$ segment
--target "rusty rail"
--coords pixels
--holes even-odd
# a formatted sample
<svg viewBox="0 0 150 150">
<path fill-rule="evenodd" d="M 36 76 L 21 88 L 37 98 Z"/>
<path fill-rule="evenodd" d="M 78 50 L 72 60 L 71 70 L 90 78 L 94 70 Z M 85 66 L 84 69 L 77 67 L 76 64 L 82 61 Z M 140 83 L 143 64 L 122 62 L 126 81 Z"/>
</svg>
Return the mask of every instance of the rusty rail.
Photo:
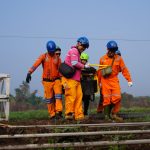
<svg viewBox="0 0 150 150">
<path fill-rule="evenodd" d="M 127 127 L 131 126 L 129 127 L 134 126 L 150 126 L 150 122 L 130 122 L 128 123 L 107 123 L 91 124 L 67 124 L 63 125 L 65 124 L 59 125 L 27 125 L 29 126 L 23 125 L 16 125 L 18 126 L 14 125 L 6 125 L 7 127 L 12 128 L 33 128 L 37 127 L 35 128 L 41 127 L 39 128 L 43 127 L 56 128 L 65 128 L 80 127 Z M 3 126 L 5 125 L 3 124 L 2 124 Z"/>
<path fill-rule="evenodd" d="M 116 128 L 116 130 L 108 131 L 102 131 L 84 132 L 80 132 L 54 133 L 44 133 L 36 134 L 38 133 L 32 134 L 17 134 L 11 135 L 13 134 L 5 135 L 0 135 L 0 140 L 5 140 L 9 139 L 11 140 L 16 139 L 20 140 L 19 139 L 23 140 L 28 138 L 28 140 L 31 138 L 39 138 L 39 140 L 42 138 L 48 138 L 52 139 L 59 138 L 75 137 L 76 141 L 72 142 L 67 141 L 60 143 L 59 141 L 55 143 L 45 143 L 45 142 L 38 144 L 28 144 L 6 145 L 2 145 L 0 146 L 0 150 L 9 150 L 28 149 L 41 149 L 54 148 L 81 147 L 95 147 L 100 146 L 98 147 L 104 146 L 123 145 L 130 145 L 137 144 L 135 145 L 144 144 L 150 144 L 150 140 L 149 136 L 146 136 L 146 138 L 140 139 L 130 139 L 122 140 L 116 139 L 108 141 L 105 140 L 99 141 L 99 139 L 96 141 L 90 141 L 92 140 L 79 142 L 77 137 L 82 136 L 83 138 L 87 138 L 89 136 L 99 136 L 99 135 L 103 136 L 107 135 L 107 136 L 111 135 L 116 136 L 122 135 L 141 134 L 150 135 L 150 129 L 146 127 L 150 127 L 150 122 L 137 122 L 131 123 L 133 122 L 130 123 L 111 123 L 91 124 L 76 124 L 56 125 L 40 125 L 20 126 L 14 126 L 8 125 L 7 127 L 16 129 L 23 128 L 46 127 L 46 128 L 50 127 L 51 128 L 66 128 L 73 127 L 71 128 L 80 127 L 104 127 L 110 129 L 110 127 L 136 127 L 138 126 L 143 128 L 141 129 L 143 130 L 121 130 L 121 131 Z M 144 125 L 147 129 L 143 129 Z"/>
<path fill-rule="evenodd" d="M 66 143 L 62 143 L 46 144 L 48 143 L 44 144 L 32 144 L 20 145 L 16 145 L 2 146 L 1 145 L 0 150 L 9 150 L 26 149 L 35 149 L 52 148 L 62 148 L 66 147 L 64 148 L 71 147 L 87 147 L 92 146 L 90 147 L 98 146 L 102 146 L 119 145 L 125 145 L 129 144 L 127 145 L 134 144 L 146 144 L 150 143 L 150 139 L 144 139 L 140 140 L 132 140 L 116 141 L 103 141 L 87 142 L 78 142 Z"/>
</svg>

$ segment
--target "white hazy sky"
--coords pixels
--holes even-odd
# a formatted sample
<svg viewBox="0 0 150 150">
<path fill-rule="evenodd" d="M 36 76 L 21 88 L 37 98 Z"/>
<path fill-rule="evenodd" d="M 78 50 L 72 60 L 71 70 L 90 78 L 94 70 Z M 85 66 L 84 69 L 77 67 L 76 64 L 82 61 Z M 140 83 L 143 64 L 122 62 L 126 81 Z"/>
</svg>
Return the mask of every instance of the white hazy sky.
<svg viewBox="0 0 150 150">
<path fill-rule="evenodd" d="M 38 56 L 46 51 L 46 44 L 48 40 L 54 40 L 62 49 L 62 60 L 64 60 L 65 55 L 71 46 L 76 44 L 76 39 L 81 36 L 85 36 L 89 38 L 90 46 L 86 52 L 90 55 L 89 63 L 99 63 L 99 58 L 106 53 L 106 43 L 110 40 L 115 40 L 118 44 L 123 57 L 126 64 L 131 73 L 133 81 L 133 87 L 129 88 L 126 81 L 121 74 L 119 75 L 122 92 L 127 92 L 135 96 L 150 96 L 150 65 L 150 0 L 73 0 L 0 0 L 0 73 L 7 73 L 11 75 L 11 93 L 14 94 L 14 89 L 19 87 L 19 86 L 26 77 L 27 72 Z M 32 80 L 30 84 L 31 90 L 38 89 L 42 96 L 43 90 L 41 79 L 42 70 L 40 66 L 32 75 Z"/>
</svg>

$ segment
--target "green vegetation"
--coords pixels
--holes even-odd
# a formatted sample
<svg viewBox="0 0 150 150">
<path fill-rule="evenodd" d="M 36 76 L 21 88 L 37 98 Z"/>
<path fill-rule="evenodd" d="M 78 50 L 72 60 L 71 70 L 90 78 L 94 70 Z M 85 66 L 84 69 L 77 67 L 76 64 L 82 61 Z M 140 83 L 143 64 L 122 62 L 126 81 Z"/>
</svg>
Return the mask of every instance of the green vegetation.
<svg viewBox="0 0 150 150">
<path fill-rule="evenodd" d="M 10 120 L 23 120 L 38 119 L 36 120 L 40 119 L 38 120 L 43 119 L 48 119 L 48 114 L 47 110 L 35 110 L 31 111 L 27 111 L 13 112 L 10 113 Z"/>
<path fill-rule="evenodd" d="M 131 108 L 121 108 L 121 112 L 135 112 L 133 113 L 137 112 L 135 113 L 141 113 L 139 112 L 144 113 L 149 112 L 150 114 L 150 107 L 133 107 Z"/>
<path fill-rule="evenodd" d="M 32 110 L 26 111 L 10 112 L 10 120 L 25 120 L 38 119 L 36 120 L 44 119 L 48 119 L 48 114 L 47 109 L 43 110 L 34 110 L 30 111 Z M 137 107 L 139 108 L 133 107 L 135 108 L 128 108 L 130 109 L 122 108 L 121 111 L 123 113 L 144 113 L 149 112 L 150 114 L 150 108 L 141 108 Z M 140 120 L 150 121 L 150 115 L 148 114 L 147 116 L 140 118 L 137 119 Z M 89 112 L 92 112 L 89 114 L 96 114 L 96 109 L 93 109 Z"/>
</svg>

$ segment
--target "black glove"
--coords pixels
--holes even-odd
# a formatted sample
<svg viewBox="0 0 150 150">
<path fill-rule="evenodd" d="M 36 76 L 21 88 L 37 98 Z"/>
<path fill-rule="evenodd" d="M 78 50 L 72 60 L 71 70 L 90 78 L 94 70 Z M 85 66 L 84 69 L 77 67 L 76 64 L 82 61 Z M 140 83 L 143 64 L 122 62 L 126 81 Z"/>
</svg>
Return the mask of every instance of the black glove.
<svg viewBox="0 0 150 150">
<path fill-rule="evenodd" d="M 29 83 L 31 80 L 31 75 L 32 74 L 28 73 L 26 78 L 26 82 Z"/>
<path fill-rule="evenodd" d="M 85 69 L 81 71 L 84 73 L 90 73 L 95 74 L 96 73 L 96 69 L 94 67 L 88 67 L 90 68 L 85 68 Z"/>
</svg>

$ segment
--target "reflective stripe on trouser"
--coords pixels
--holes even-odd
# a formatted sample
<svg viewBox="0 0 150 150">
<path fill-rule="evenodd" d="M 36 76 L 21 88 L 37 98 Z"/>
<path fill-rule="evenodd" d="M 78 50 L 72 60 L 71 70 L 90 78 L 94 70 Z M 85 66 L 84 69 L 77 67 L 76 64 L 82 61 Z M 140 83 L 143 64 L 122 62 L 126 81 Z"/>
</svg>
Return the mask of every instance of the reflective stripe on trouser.
<svg viewBox="0 0 150 150">
<path fill-rule="evenodd" d="M 75 117 L 76 120 L 81 119 L 83 119 L 84 118 L 82 104 L 82 91 L 80 82 L 70 79 L 68 79 L 67 78 L 66 83 L 68 87 L 69 88 L 65 89 L 65 110 L 66 108 L 65 115 L 67 115 L 69 113 L 74 113 Z"/>
<path fill-rule="evenodd" d="M 62 111 L 62 86 L 60 80 L 56 80 L 53 82 L 47 82 L 43 81 L 42 84 L 43 82 L 44 92 L 44 96 L 46 100 L 48 108 L 48 111 L 51 117 L 55 115 L 55 112 Z M 55 96 L 55 98 L 53 97 Z M 55 92 L 55 95 L 54 94 Z"/>
<path fill-rule="evenodd" d="M 115 104 L 121 100 L 121 92 L 119 88 L 117 89 L 105 89 L 104 91 L 104 88 L 102 93 L 103 95 L 103 106 L 104 106 L 108 105 L 112 103 Z"/>
</svg>

